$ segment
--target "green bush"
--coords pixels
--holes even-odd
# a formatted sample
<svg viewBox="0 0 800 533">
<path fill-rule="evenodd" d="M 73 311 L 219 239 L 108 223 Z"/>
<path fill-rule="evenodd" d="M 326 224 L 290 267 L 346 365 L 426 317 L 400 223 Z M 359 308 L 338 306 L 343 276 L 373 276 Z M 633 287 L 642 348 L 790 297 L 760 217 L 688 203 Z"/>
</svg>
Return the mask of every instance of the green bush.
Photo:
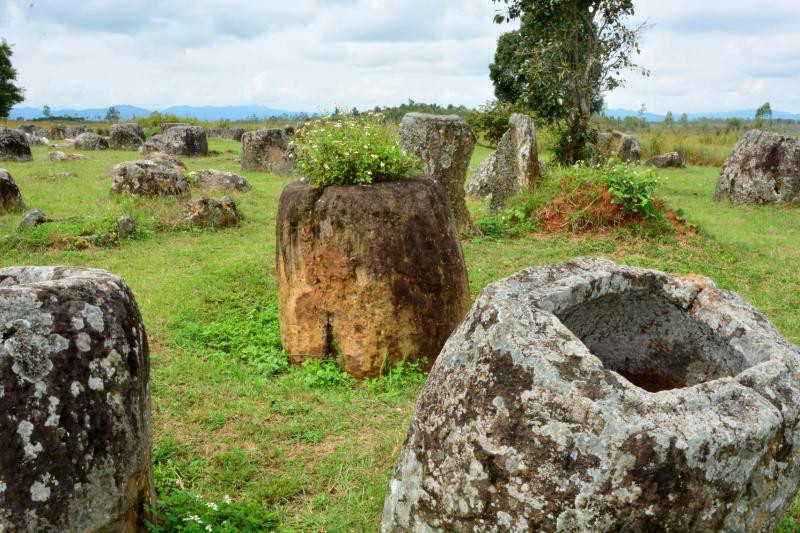
<svg viewBox="0 0 800 533">
<path fill-rule="evenodd" d="M 621 163 L 618 159 L 613 158 L 607 162 L 600 177 L 613 197 L 612 203 L 619 204 L 629 213 L 636 214 L 651 218 L 658 216 L 660 212 L 657 207 L 655 193 L 658 182 L 650 170 L 640 170 L 639 168 Z"/>
<path fill-rule="evenodd" d="M 295 141 L 298 145 L 297 167 L 308 179 L 311 184 L 318 186 L 364 184 L 402 180 L 412 177 L 418 169 L 418 159 L 401 148 L 393 131 L 386 126 L 381 115 L 376 113 L 357 115 L 338 115 L 313 121 L 303 127 L 295 136 Z"/>
<path fill-rule="evenodd" d="M 627 228 L 635 235 L 658 237 L 671 234 L 674 230 L 666 216 L 664 203 L 655 196 L 656 180 L 652 172 L 641 167 L 622 164 L 618 159 L 613 159 L 603 166 L 591 165 L 554 166 L 545 179 L 538 180 L 533 188 L 511 199 L 506 210 L 479 219 L 476 224 L 485 236 L 514 238 L 538 231 L 555 232 L 563 229 L 575 233 L 603 228 Z"/>
<path fill-rule="evenodd" d="M 483 139 L 489 143 L 496 146 L 509 128 L 509 117 L 514 113 L 531 114 L 530 111 L 518 105 L 504 102 L 493 101 L 484 105 L 478 110 L 467 115 L 466 119 L 476 134 L 482 136 Z"/>
</svg>

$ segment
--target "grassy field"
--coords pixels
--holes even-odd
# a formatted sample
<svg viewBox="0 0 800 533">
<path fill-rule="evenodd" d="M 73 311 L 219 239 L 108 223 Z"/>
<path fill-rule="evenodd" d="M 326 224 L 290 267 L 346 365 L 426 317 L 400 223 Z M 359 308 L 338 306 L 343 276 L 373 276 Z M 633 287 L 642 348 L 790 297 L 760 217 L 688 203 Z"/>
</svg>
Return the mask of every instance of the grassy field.
<svg viewBox="0 0 800 533">
<path fill-rule="evenodd" d="M 211 146 L 218 156 L 185 160 L 189 169 L 214 168 L 239 172 L 252 182 L 253 191 L 234 195 L 246 220 L 239 227 L 217 232 L 192 230 L 180 223 L 182 203 L 169 200 L 110 199 L 108 166 L 137 156 L 129 152 L 85 152 L 90 161 L 47 162 L 47 148 L 34 147 L 34 163 L 4 163 L 19 185 L 29 208 L 43 209 L 55 222 L 21 234 L 16 231 L 19 215 L 0 217 L 0 265 L 67 264 L 104 268 L 123 276 L 133 289 L 144 317 L 151 345 L 155 479 L 167 511 L 179 519 L 192 514 L 217 525 L 224 520 L 258 530 L 377 531 L 386 486 L 424 376 L 409 368 L 376 381 L 354 384 L 327 365 L 286 369 L 278 335 L 275 278 L 275 220 L 278 196 L 289 180 L 267 174 L 238 171 L 238 143 L 213 139 Z M 699 273 L 712 277 L 724 288 L 736 290 L 766 313 L 789 339 L 800 343 L 800 213 L 799 209 L 735 207 L 711 201 L 717 169 L 691 167 L 661 173 L 660 194 L 699 228 L 697 233 L 645 241 L 623 230 L 590 235 L 535 235 L 513 240 L 479 237 L 463 242 L 473 296 L 491 282 L 529 266 L 565 260 L 581 255 L 602 255 L 624 263 L 682 273 Z M 106 232 L 120 214 L 133 214 L 142 228 L 137 238 L 112 246 L 85 236 Z M 489 148 L 478 146 L 472 167 L 488 154 Z M 469 202 L 476 217 L 485 212 L 485 205 Z M 68 170 L 76 177 L 56 176 Z"/>
</svg>

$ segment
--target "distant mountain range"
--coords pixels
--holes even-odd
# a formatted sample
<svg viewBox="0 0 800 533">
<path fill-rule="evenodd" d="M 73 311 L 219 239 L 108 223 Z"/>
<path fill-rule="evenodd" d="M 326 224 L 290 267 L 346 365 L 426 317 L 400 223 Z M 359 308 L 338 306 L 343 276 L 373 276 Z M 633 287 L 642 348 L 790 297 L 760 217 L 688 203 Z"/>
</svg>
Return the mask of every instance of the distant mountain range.
<svg viewBox="0 0 800 533">
<path fill-rule="evenodd" d="M 276 117 L 294 117 L 303 113 L 255 105 L 209 106 L 174 106 L 163 109 L 149 109 L 125 104 L 113 106 L 120 112 L 120 120 L 128 120 L 137 117 L 144 117 L 155 111 L 165 114 L 171 114 L 184 118 L 194 118 L 200 120 L 245 120 L 253 118 Z M 755 108 L 730 111 L 717 111 L 694 113 L 688 113 L 689 120 L 695 120 L 703 118 L 724 120 L 729 118 L 750 119 L 755 117 Z M 90 120 L 104 120 L 108 108 L 71 109 L 67 108 L 53 108 L 50 113 L 54 116 L 68 116 Z M 42 108 L 20 106 L 12 108 L 8 118 L 29 120 L 42 117 Z M 611 117 L 618 118 L 635 117 L 639 116 L 639 111 L 624 109 L 607 109 L 606 114 Z M 778 111 L 773 111 L 773 118 L 800 120 L 800 114 Z M 663 122 L 665 114 L 644 113 L 644 118 L 649 122 Z M 681 111 L 673 111 L 674 119 L 677 123 L 681 114 Z"/>
<path fill-rule="evenodd" d="M 184 118 L 195 118 L 199 120 L 246 120 L 254 116 L 258 118 L 271 117 L 289 117 L 296 116 L 302 113 L 271 108 L 258 105 L 216 106 L 174 106 L 163 109 L 148 109 L 124 104 L 114 106 L 120 113 L 120 120 L 127 120 L 137 117 L 144 117 L 155 111 L 165 114 L 171 114 Z M 51 116 L 67 116 L 92 120 L 101 120 L 105 118 L 108 108 L 71 109 L 67 108 L 51 108 Z M 15 119 L 20 117 L 25 120 L 43 117 L 42 108 L 19 106 L 11 109 L 9 117 Z"/>
<path fill-rule="evenodd" d="M 692 113 L 687 113 L 689 120 L 706 119 L 714 119 L 723 120 L 732 118 L 745 119 L 755 119 L 756 109 L 745 109 L 739 110 L 719 112 L 719 111 Z M 625 109 L 608 109 L 605 113 L 610 117 L 618 118 L 635 117 L 639 117 L 639 112 Z M 782 111 L 773 111 L 773 119 L 783 119 L 800 120 L 800 115 Z M 644 113 L 645 120 L 649 122 L 660 122 L 664 120 L 665 115 L 650 113 Z M 673 111 L 674 120 L 677 122 L 681 114 L 679 111 Z"/>
</svg>

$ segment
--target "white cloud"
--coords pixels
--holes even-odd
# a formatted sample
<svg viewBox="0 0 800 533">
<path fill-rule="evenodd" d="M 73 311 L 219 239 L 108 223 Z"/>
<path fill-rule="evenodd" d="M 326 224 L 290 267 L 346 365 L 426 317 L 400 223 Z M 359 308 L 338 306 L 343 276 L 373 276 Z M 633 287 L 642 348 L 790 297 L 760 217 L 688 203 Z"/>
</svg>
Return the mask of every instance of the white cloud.
<svg viewBox="0 0 800 533">
<path fill-rule="evenodd" d="M 647 78 L 630 75 L 626 87 L 608 95 L 607 103 L 610 108 L 624 107 L 634 109 L 645 103 L 651 112 L 694 112 L 754 108 L 769 100 L 773 109 L 800 112 L 800 93 L 796 89 L 800 83 L 800 36 L 796 28 L 800 20 L 800 3 L 795 0 L 705 0 L 701 2 L 694 0 L 638 0 L 637 4 L 637 19 L 649 21 L 654 27 L 643 37 L 640 63 L 650 69 L 652 74 Z"/>
<path fill-rule="evenodd" d="M 363 107 L 395 104 L 410 98 L 418 101 L 478 105 L 493 97 L 487 68 L 493 57 L 496 38 L 504 29 L 491 21 L 497 7 L 489 0 L 225 0 L 74 0 L 0 0 L 0 35 L 15 44 L 13 59 L 26 93 L 26 105 L 61 107 L 98 107 L 126 103 L 140 106 L 254 104 L 296 110 L 320 110 L 335 104 Z M 654 112 L 718 110 L 755 107 L 768 100 L 776 110 L 800 111 L 800 33 L 795 29 L 800 17 L 800 2 L 790 0 L 740 0 L 637 0 L 637 18 L 655 24 L 642 40 L 641 64 L 652 70 L 652 77 L 629 76 L 627 86 L 606 96 L 609 107 L 637 108 L 643 103 Z"/>
</svg>

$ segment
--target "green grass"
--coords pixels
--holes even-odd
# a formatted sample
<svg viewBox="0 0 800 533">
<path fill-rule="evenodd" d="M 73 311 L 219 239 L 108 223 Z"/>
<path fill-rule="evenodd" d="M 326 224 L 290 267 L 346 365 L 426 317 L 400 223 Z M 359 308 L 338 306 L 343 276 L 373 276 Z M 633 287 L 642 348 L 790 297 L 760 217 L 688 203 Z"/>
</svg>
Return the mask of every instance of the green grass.
<svg viewBox="0 0 800 533">
<path fill-rule="evenodd" d="M 39 208 L 64 222 L 42 231 L 47 235 L 14 237 L 19 215 L 0 216 L 0 240 L 16 239 L 12 246 L 0 247 L 0 266 L 32 264 L 70 264 L 104 268 L 123 276 L 132 287 L 142 311 L 151 345 L 155 476 L 165 512 L 235 525 L 234 529 L 276 528 L 283 530 L 377 531 L 383 500 L 392 466 L 401 446 L 422 379 L 416 368 L 403 368 L 384 379 L 356 385 L 328 365 L 314 365 L 286 370 L 286 357 L 278 342 L 275 275 L 275 219 L 278 196 L 289 180 L 258 172 L 241 172 L 236 162 L 238 143 L 212 139 L 211 147 L 219 156 L 185 160 L 189 171 L 207 167 L 239 172 L 252 182 L 253 191 L 234 195 L 245 218 L 240 226 L 220 231 L 193 231 L 169 225 L 180 218 L 181 204 L 168 200 L 110 199 L 108 166 L 137 156 L 122 152 L 85 152 L 91 160 L 53 164 L 45 159 L 47 148 L 34 148 L 34 163 L 5 163 L 19 185 L 29 208 Z M 701 229 L 698 234 L 641 240 L 624 231 L 575 236 L 566 233 L 509 239 L 478 237 L 464 243 L 473 295 L 491 282 L 529 266 L 565 260 L 581 255 L 602 255 L 629 264 L 711 276 L 724 288 L 734 289 L 763 310 L 789 339 L 800 342 L 800 277 L 800 209 L 735 207 L 711 201 L 717 170 L 693 167 L 663 173 L 659 194 Z M 148 230 L 138 238 L 117 244 L 77 249 L 57 245 L 61 236 L 103 227 L 125 212 L 136 216 Z M 491 151 L 480 145 L 472 162 L 473 168 Z M 76 172 L 76 178 L 48 178 L 61 170 Z M 486 211 L 482 202 L 469 202 L 475 215 Z"/>
</svg>

